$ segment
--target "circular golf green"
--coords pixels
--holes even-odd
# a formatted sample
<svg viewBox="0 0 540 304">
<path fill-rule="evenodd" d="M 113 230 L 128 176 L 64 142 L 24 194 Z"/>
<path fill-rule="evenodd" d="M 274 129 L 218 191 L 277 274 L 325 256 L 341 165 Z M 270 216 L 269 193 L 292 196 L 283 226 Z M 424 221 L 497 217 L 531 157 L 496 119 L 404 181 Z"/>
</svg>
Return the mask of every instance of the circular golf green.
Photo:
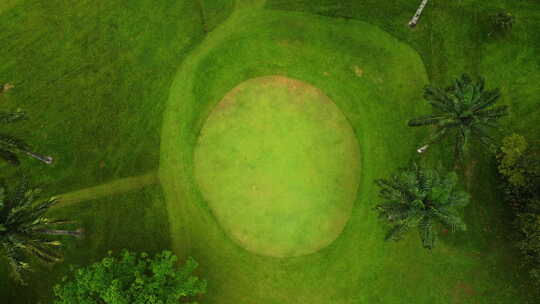
<svg viewBox="0 0 540 304">
<path fill-rule="evenodd" d="M 213 109 L 201 131 L 195 150 L 195 177 L 205 199 L 222 227 L 235 242 L 247 249 L 258 254 L 278 257 L 297 256 L 312 253 L 330 244 L 342 231 L 349 217 L 359 184 L 359 148 L 354 132 L 344 115 L 334 103 L 318 89 L 304 82 L 280 76 L 266 76 L 245 81 L 230 91 Z"/>
</svg>

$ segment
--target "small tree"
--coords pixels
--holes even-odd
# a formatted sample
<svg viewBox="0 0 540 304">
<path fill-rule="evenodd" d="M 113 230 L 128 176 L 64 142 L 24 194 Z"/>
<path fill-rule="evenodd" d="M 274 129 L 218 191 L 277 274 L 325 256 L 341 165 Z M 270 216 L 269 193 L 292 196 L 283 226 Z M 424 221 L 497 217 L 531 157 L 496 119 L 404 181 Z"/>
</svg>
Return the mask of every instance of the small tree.
<svg viewBox="0 0 540 304">
<path fill-rule="evenodd" d="M 62 283 L 55 286 L 54 291 L 56 298 L 54 304 L 145 304 L 149 303 L 176 304 L 187 297 L 206 293 L 207 282 L 191 275 L 198 265 L 196 261 L 190 257 L 179 270 L 175 269 L 176 256 L 169 251 L 164 251 L 151 258 L 145 253 L 138 254 L 124 250 L 120 257 L 113 257 L 111 251 L 104 259 L 89 266 L 77 269 L 72 266 L 71 270 L 74 274 L 73 278 L 68 281 L 67 276 L 62 279 Z"/>
<path fill-rule="evenodd" d="M 423 169 L 414 162 L 409 167 L 400 169 L 388 179 L 379 179 L 375 181 L 380 188 L 379 196 L 384 201 L 377 205 L 376 209 L 379 213 L 379 217 L 383 219 L 392 225 L 384 240 L 398 241 L 413 227 L 418 228 L 423 247 L 431 250 L 435 245 L 436 237 L 434 226 L 439 223 L 453 231 L 466 231 L 466 225 L 457 213 L 456 209 L 465 207 L 469 201 L 469 197 L 467 193 L 457 190 L 457 174 L 452 172 L 442 176 L 440 169 Z"/>
<path fill-rule="evenodd" d="M 75 231 L 54 229 L 59 225 L 69 223 L 71 223 L 65 220 L 56 220 L 45 217 L 45 213 L 57 202 L 57 198 L 50 198 L 44 201 L 38 202 L 39 189 L 29 189 L 27 182 L 22 182 L 14 192 L 8 193 L 3 185 L 0 185 L 0 254 L 7 259 L 12 271 L 11 273 L 15 280 L 24 285 L 25 283 L 22 277 L 22 272 L 31 270 L 29 264 L 26 260 L 26 256 L 32 256 L 44 263 L 53 263 L 60 262 L 62 258 L 55 248 L 61 246 L 61 242 L 56 240 L 49 239 L 48 236 L 55 235 L 63 235 L 82 236 L 82 230 L 80 229 Z"/>
<path fill-rule="evenodd" d="M 418 149 L 418 153 L 423 153 L 430 145 L 447 137 L 451 137 L 455 139 L 454 151 L 457 158 L 461 158 L 472 136 L 489 147 L 493 148 L 494 139 L 489 135 L 488 128 L 498 128 L 497 120 L 507 114 L 507 106 L 501 106 L 490 108 L 499 100 L 500 94 L 499 89 L 489 90 L 484 90 L 484 81 L 481 77 L 475 84 L 468 75 L 464 74 L 461 78 L 457 79 L 454 84 L 444 89 L 429 85 L 424 90 L 424 99 L 433 107 L 433 114 L 412 119 L 407 124 L 413 127 L 434 125 L 435 129 L 423 146 Z"/>
</svg>

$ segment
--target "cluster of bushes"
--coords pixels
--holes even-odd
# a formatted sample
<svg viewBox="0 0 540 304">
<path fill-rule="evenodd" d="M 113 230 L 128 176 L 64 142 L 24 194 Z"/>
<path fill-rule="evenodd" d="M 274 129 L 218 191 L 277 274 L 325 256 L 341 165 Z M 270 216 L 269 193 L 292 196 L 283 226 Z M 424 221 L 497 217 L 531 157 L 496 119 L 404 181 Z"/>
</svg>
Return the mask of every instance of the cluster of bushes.
<svg viewBox="0 0 540 304">
<path fill-rule="evenodd" d="M 100 261 L 89 266 L 77 269 L 72 266 L 71 270 L 73 274 L 72 278 L 64 277 L 61 284 L 55 285 L 54 290 L 56 298 L 54 304 L 71 304 L 75 303 L 84 304 L 108 303 L 121 304 L 145 304 L 149 303 L 162 304 L 177 304 L 181 301 L 206 292 L 207 282 L 191 275 L 198 265 L 196 261 L 191 257 L 178 269 L 174 266 L 178 258 L 168 250 L 151 257 L 146 253 L 139 254 L 124 250 L 119 257 L 112 256 L 112 252 Z M 197 302 L 182 302 L 186 303 L 197 304 Z"/>
<path fill-rule="evenodd" d="M 503 181 L 503 187 L 506 198 L 515 214 L 514 224 L 518 233 L 518 238 L 516 244 L 521 251 L 523 258 L 523 266 L 527 269 L 535 285 L 540 289 L 540 148 L 537 144 L 529 142 L 526 138 L 518 134 L 513 134 L 504 138 L 498 156 L 498 169 Z"/>
</svg>

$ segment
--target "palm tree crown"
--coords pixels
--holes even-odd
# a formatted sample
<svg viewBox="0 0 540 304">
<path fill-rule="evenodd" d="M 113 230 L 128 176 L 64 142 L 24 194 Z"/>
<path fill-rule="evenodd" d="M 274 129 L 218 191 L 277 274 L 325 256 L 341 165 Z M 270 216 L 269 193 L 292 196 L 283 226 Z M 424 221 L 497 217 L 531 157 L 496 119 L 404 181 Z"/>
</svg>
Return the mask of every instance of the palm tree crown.
<svg viewBox="0 0 540 304">
<path fill-rule="evenodd" d="M 483 144 L 490 145 L 493 143 L 493 138 L 489 136 L 488 129 L 497 127 L 496 121 L 507 114 L 507 106 L 501 106 L 490 108 L 496 103 L 500 96 L 500 89 L 488 90 L 484 90 L 484 81 L 481 77 L 478 82 L 474 83 L 471 80 L 465 73 L 460 79 L 456 79 L 454 84 L 445 89 L 429 86 L 425 87 L 424 98 L 431 105 L 435 112 L 431 115 L 423 116 L 410 120 L 407 125 L 414 127 L 419 126 L 434 125 L 437 129 L 432 133 L 428 141 L 424 147 L 426 148 L 431 144 L 438 141 L 447 136 L 452 136 L 456 139 L 455 148 L 455 155 L 460 158 L 469 141 L 471 135 L 480 140 Z"/>
<path fill-rule="evenodd" d="M 458 215 L 455 209 L 465 207 L 469 201 L 469 197 L 467 193 L 457 190 L 457 174 L 453 172 L 441 176 L 440 170 L 422 168 L 413 162 L 408 168 L 402 168 L 388 179 L 379 179 L 374 182 L 381 188 L 379 195 L 384 201 L 376 206 L 379 216 L 391 224 L 392 228 L 388 231 L 385 240 L 399 241 L 410 228 L 417 226 L 424 248 L 431 249 L 435 246 L 436 235 L 433 228 L 438 223 L 454 231 L 466 231 L 466 225 Z"/>
<path fill-rule="evenodd" d="M 23 153 L 31 157 L 39 160 L 48 164 L 52 164 L 53 158 L 49 156 L 44 156 L 37 153 L 31 151 L 30 147 L 23 141 L 19 139 L 9 135 L 0 132 L 0 157 L 6 161 L 10 164 L 16 166 L 20 163 L 16 153 Z M 26 120 L 26 116 L 24 112 L 19 110 L 11 113 L 9 112 L 0 112 L 0 124 L 8 124 L 24 120 Z"/>
<path fill-rule="evenodd" d="M 51 206 L 57 203 L 57 198 L 51 198 L 37 202 L 40 189 L 29 189 L 27 182 L 22 182 L 13 193 L 7 193 L 6 188 L 0 184 L 0 255 L 7 259 L 12 271 L 11 274 L 17 281 L 24 284 L 22 277 L 22 272 L 30 270 L 29 264 L 26 260 L 26 256 L 32 256 L 45 263 L 54 263 L 62 260 L 61 256 L 53 249 L 62 245 L 59 241 L 47 239 L 46 235 L 74 235 L 79 236 L 82 232 L 80 229 L 76 231 L 58 230 L 52 229 L 58 225 L 65 224 L 70 222 L 63 220 L 56 220 L 45 217 L 45 214 Z"/>
</svg>

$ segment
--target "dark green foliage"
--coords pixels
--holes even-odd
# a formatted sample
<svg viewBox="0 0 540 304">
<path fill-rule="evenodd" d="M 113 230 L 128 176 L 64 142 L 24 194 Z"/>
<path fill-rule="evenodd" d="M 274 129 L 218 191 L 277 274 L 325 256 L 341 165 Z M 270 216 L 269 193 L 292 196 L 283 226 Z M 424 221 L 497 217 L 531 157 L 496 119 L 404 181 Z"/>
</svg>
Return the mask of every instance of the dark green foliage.
<svg viewBox="0 0 540 304">
<path fill-rule="evenodd" d="M 399 241 L 410 228 L 417 227 L 424 247 L 431 250 L 434 246 L 436 239 L 434 224 L 441 224 L 453 231 L 465 231 L 467 227 L 455 210 L 468 205 L 469 197 L 467 193 L 457 190 L 457 174 L 453 172 L 443 175 L 440 169 L 425 169 L 414 163 L 407 168 L 402 168 L 388 179 L 377 179 L 376 184 L 381 188 L 379 195 L 384 201 L 376 206 L 379 216 L 392 225 L 386 236 L 386 240 Z"/>
<path fill-rule="evenodd" d="M 498 157 L 499 163 L 498 169 L 503 178 L 504 182 L 503 186 L 506 194 L 507 199 L 513 208 L 516 216 L 515 225 L 519 236 L 517 244 L 522 253 L 523 261 L 522 265 L 527 269 L 537 289 L 540 290 L 540 154 L 534 145 L 531 146 L 524 137 L 518 134 L 513 134 L 504 138 Z"/>
<path fill-rule="evenodd" d="M 54 287 L 54 292 L 56 296 L 55 304 L 145 304 L 149 303 L 172 304 L 178 304 L 180 299 L 206 293 L 207 282 L 191 275 L 198 265 L 194 259 L 188 258 L 180 269 L 175 269 L 176 256 L 169 251 L 164 251 L 151 258 L 144 252 L 138 255 L 125 249 L 119 257 L 114 257 L 109 250 L 109 256 L 89 266 L 77 269 L 71 267 L 75 277 L 69 281 L 65 276 L 61 284 Z"/>
<path fill-rule="evenodd" d="M 27 260 L 28 256 L 32 256 L 45 263 L 55 263 L 61 261 L 63 257 L 54 249 L 62 244 L 58 241 L 48 239 L 45 235 L 74 234 L 74 232 L 62 230 L 56 230 L 52 229 L 59 225 L 69 223 L 64 220 L 56 220 L 45 217 L 45 212 L 58 201 L 54 198 L 38 201 L 40 189 L 29 189 L 27 182 L 22 182 L 13 193 L 8 193 L 3 185 L 0 185 L 0 255 L 7 260 L 11 268 L 13 278 L 20 283 L 25 284 L 22 276 L 22 272 L 31 270 Z"/>
<path fill-rule="evenodd" d="M 444 89 L 436 87 L 430 85 L 425 88 L 424 95 L 424 99 L 433 107 L 433 114 L 412 119 L 407 124 L 412 127 L 434 125 L 435 129 L 429 138 L 427 143 L 428 145 L 440 141 L 445 138 L 452 137 L 455 141 L 454 151 L 457 158 L 461 158 L 468 145 L 471 138 L 475 138 L 492 149 L 493 145 L 493 139 L 489 133 L 489 129 L 498 127 L 497 120 L 507 114 L 507 106 L 492 107 L 500 97 L 500 92 L 498 89 L 490 90 L 484 90 L 484 81 L 481 77 L 475 84 L 468 75 L 464 74 L 459 78 L 455 80 L 454 84 Z"/>
</svg>

